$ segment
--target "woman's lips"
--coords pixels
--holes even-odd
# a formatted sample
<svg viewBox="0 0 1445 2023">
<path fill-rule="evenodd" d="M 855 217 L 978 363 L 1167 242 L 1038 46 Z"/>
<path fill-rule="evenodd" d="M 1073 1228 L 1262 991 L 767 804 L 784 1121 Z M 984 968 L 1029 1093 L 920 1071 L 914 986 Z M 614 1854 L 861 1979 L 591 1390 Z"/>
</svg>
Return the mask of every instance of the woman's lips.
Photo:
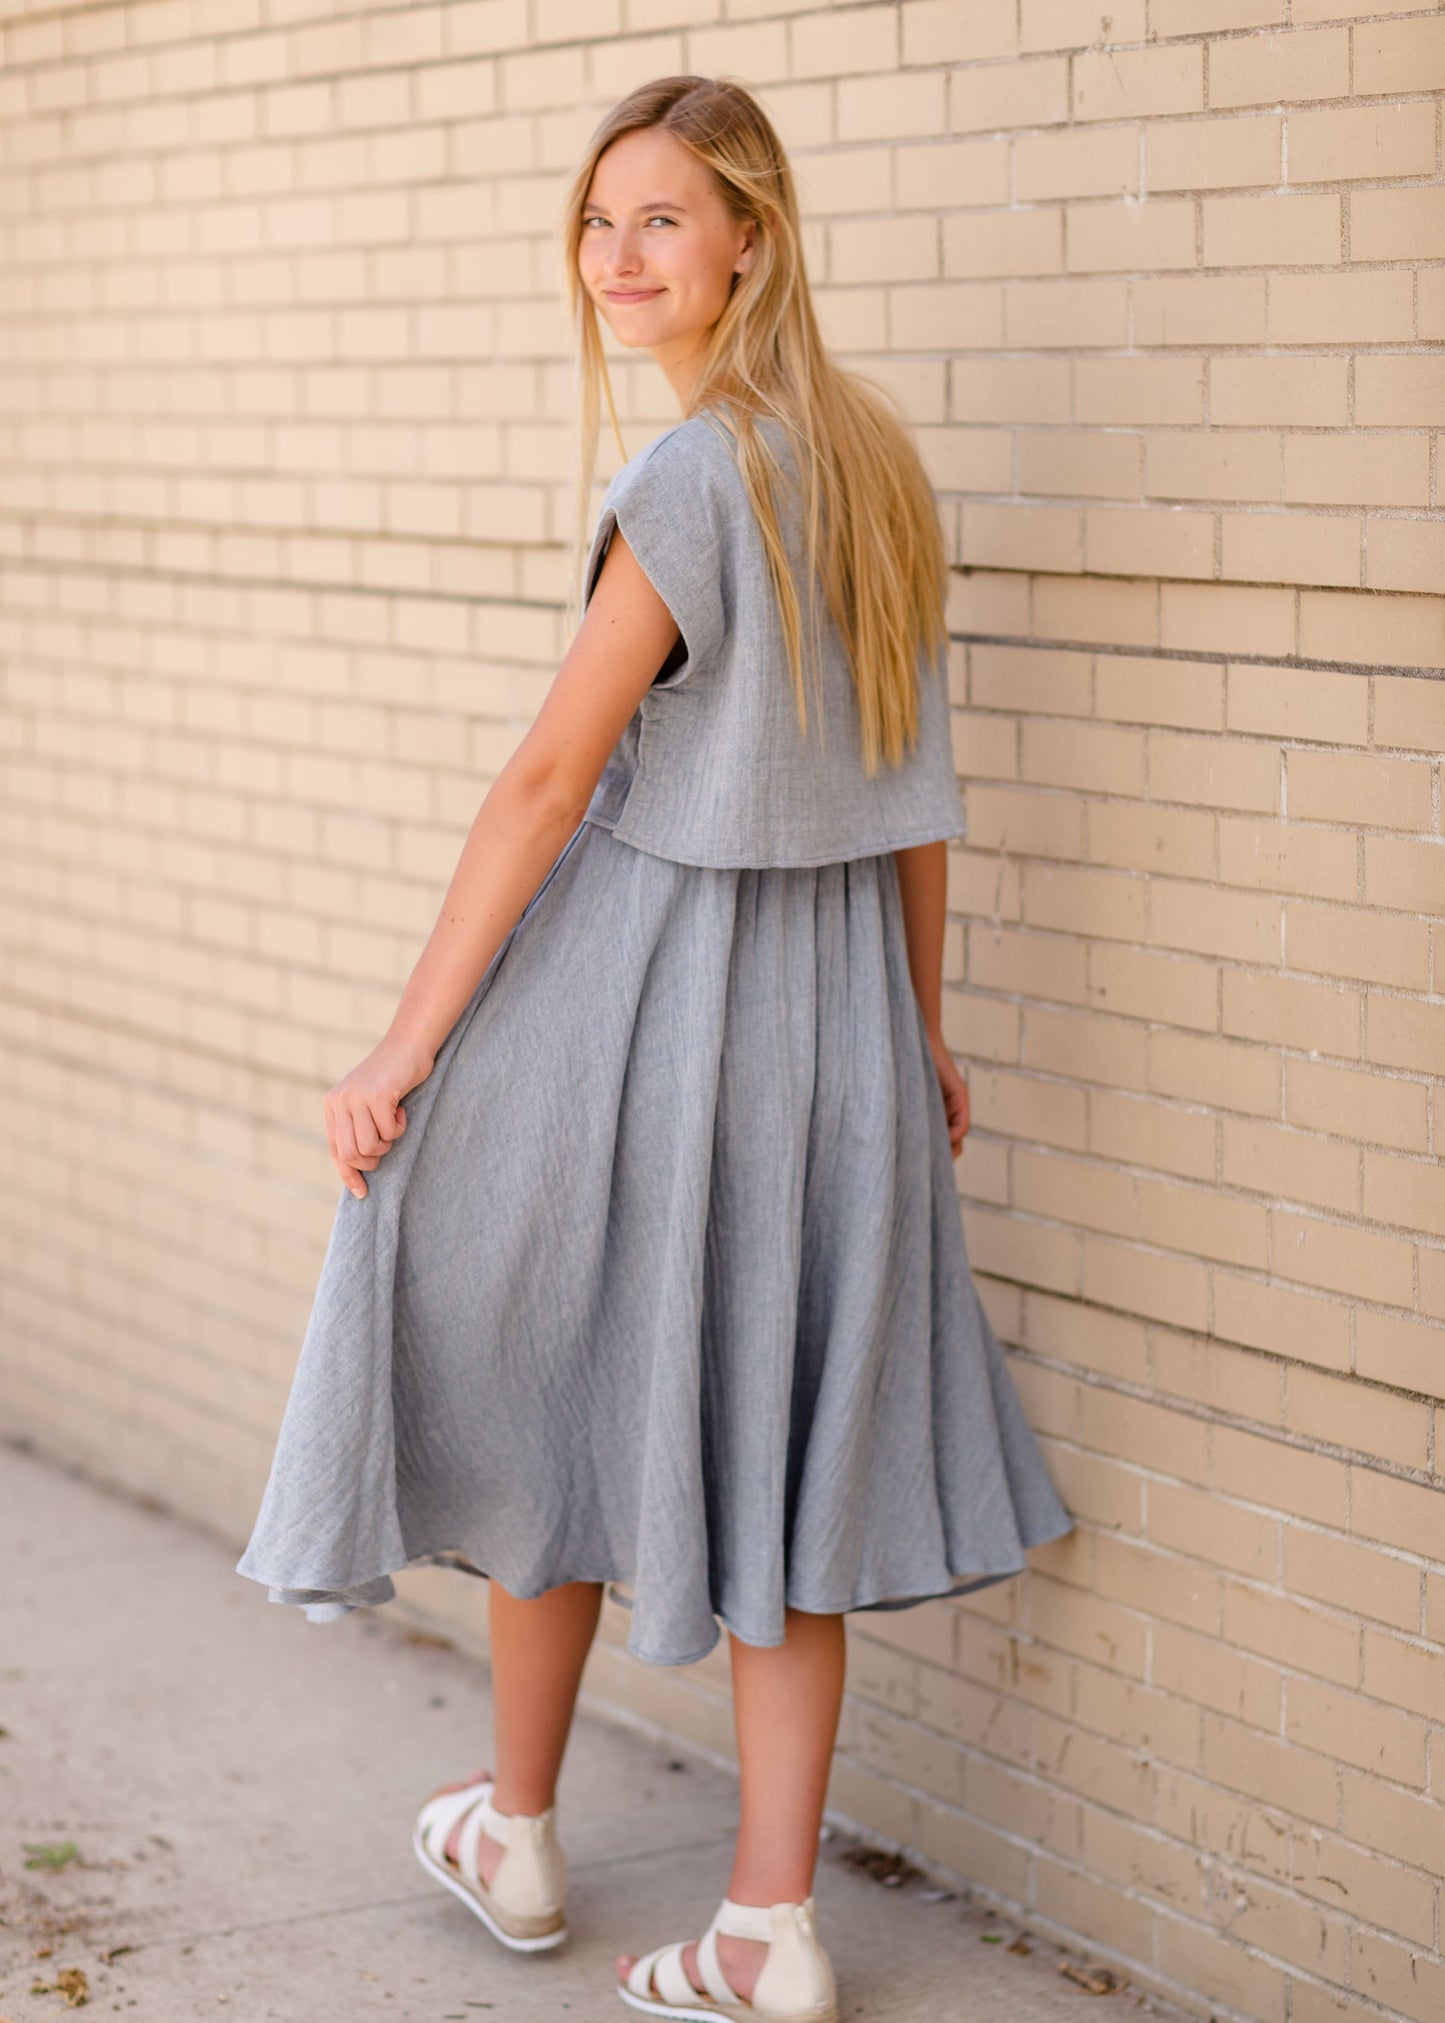
<svg viewBox="0 0 1445 2023">
<path fill-rule="evenodd" d="M 630 291 L 606 290 L 607 300 L 625 303 L 650 299 L 662 291 L 657 288 L 648 290 Z"/>
</svg>

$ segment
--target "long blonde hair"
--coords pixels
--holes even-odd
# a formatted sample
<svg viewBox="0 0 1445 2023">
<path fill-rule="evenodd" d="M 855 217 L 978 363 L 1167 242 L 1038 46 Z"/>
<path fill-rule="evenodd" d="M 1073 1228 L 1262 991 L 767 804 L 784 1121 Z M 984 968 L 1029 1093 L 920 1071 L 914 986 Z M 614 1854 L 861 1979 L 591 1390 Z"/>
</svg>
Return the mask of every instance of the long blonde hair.
<svg viewBox="0 0 1445 2023">
<path fill-rule="evenodd" d="M 642 84 L 620 101 L 597 126 L 565 199 L 561 228 L 566 303 L 576 339 L 581 430 L 570 618 L 580 606 L 580 571 L 597 450 L 602 389 L 620 454 L 626 457 L 593 301 L 581 283 L 578 260 L 583 210 L 597 162 L 610 143 L 626 132 L 661 126 L 689 148 L 709 170 L 733 217 L 755 223 L 754 253 L 708 336 L 686 416 L 726 417 L 741 475 L 764 540 L 802 730 L 807 728 L 801 615 L 772 485 L 780 472 L 756 418 L 774 416 L 793 444 L 802 500 L 810 633 L 816 666 L 817 616 L 812 587 L 819 579 L 849 660 L 860 712 L 864 769 L 873 776 L 881 758 L 897 766 L 916 739 L 919 654 L 932 662 L 945 641 L 946 558 L 932 490 L 907 425 L 885 389 L 838 365 L 824 349 L 809 292 L 793 177 L 780 140 L 762 109 L 741 82 L 679 74 Z"/>
</svg>

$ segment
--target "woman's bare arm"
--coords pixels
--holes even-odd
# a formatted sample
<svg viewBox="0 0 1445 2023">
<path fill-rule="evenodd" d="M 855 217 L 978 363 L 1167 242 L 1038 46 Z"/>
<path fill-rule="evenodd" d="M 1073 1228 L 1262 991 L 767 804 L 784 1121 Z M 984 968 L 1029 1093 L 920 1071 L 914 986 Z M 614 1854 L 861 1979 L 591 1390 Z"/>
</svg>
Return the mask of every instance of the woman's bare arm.
<svg viewBox="0 0 1445 2023">
<path fill-rule="evenodd" d="M 677 624 L 618 529 L 614 534 L 578 630 L 533 722 L 480 804 L 427 943 L 418 958 L 383 1041 L 328 1093 L 325 1105 L 331 1154 L 344 1182 L 359 1197 L 367 1192 L 360 1173 L 373 1168 L 406 1124 L 399 1098 L 430 1074 L 436 1052 L 586 810 L 608 757 L 679 635 Z"/>
<path fill-rule="evenodd" d="M 912 983 L 922 1014 L 945 1106 L 954 1158 L 958 1156 L 970 1122 L 967 1088 L 943 1035 L 941 1021 L 941 980 L 946 911 L 947 845 L 940 840 L 895 851 Z"/>
</svg>

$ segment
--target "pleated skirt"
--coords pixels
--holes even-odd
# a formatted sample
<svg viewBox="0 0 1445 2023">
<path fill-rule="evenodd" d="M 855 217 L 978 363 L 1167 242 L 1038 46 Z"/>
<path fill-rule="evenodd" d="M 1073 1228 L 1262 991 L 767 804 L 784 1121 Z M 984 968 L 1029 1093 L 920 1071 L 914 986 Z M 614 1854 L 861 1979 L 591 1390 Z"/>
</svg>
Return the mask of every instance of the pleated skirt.
<svg viewBox="0 0 1445 2023">
<path fill-rule="evenodd" d="M 628 1648 L 643 1660 L 675 1666 L 706 1655 L 724 1626 L 751 1645 L 782 1641 L 785 1606 L 819 1613 L 904 1606 L 1020 1573 L 1026 1550 L 1070 1528 L 969 1273 L 942 1096 L 910 977 L 896 864 L 890 853 L 809 867 L 720 869 L 690 866 L 637 851 L 588 819 L 562 851 L 405 1105 L 409 1124 L 355 1197 L 342 1188 L 259 1514 L 237 1570 L 318 1622 L 392 1598 L 396 1571 L 431 1563 L 492 1577 L 522 1598 L 574 1579 L 610 1582 L 631 1607 Z"/>
</svg>

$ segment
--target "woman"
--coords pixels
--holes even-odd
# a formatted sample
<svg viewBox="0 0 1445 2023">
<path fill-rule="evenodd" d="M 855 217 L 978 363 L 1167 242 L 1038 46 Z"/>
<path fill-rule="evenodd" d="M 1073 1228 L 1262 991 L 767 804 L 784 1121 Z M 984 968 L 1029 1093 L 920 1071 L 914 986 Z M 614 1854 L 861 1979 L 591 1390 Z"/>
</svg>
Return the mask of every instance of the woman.
<svg viewBox="0 0 1445 2023">
<path fill-rule="evenodd" d="M 390 1598 L 396 1569 L 429 1561 L 489 1576 L 496 1766 L 432 1796 L 416 1823 L 417 1856 L 508 1946 L 541 1951 L 566 1935 L 555 1787 L 605 1582 L 630 1588 L 630 1650 L 649 1663 L 685 1664 L 730 1631 L 742 1816 L 728 1893 L 703 1938 L 618 1961 L 622 1999 L 643 2013 L 834 2021 L 833 1970 L 812 1926 L 812 1877 L 844 1678 L 844 1612 L 905 1605 L 1018 1573 L 1026 1548 L 1069 1529 L 969 1278 L 951 1169 L 968 1127 L 968 1097 L 939 1023 L 947 838 L 962 830 L 944 684 L 943 553 L 932 495 L 906 430 L 878 395 L 824 352 L 807 290 L 792 177 L 772 125 L 736 83 L 672 76 L 630 93 L 595 133 L 566 205 L 563 261 L 582 365 L 585 506 L 605 370 L 595 317 L 662 368 L 683 417 L 624 465 L 608 488 L 583 574 L 581 623 L 533 724 L 487 794 L 387 1036 L 325 1098 L 329 1145 L 344 1187 L 258 1524 L 238 1569 L 317 1620 Z"/>
</svg>

